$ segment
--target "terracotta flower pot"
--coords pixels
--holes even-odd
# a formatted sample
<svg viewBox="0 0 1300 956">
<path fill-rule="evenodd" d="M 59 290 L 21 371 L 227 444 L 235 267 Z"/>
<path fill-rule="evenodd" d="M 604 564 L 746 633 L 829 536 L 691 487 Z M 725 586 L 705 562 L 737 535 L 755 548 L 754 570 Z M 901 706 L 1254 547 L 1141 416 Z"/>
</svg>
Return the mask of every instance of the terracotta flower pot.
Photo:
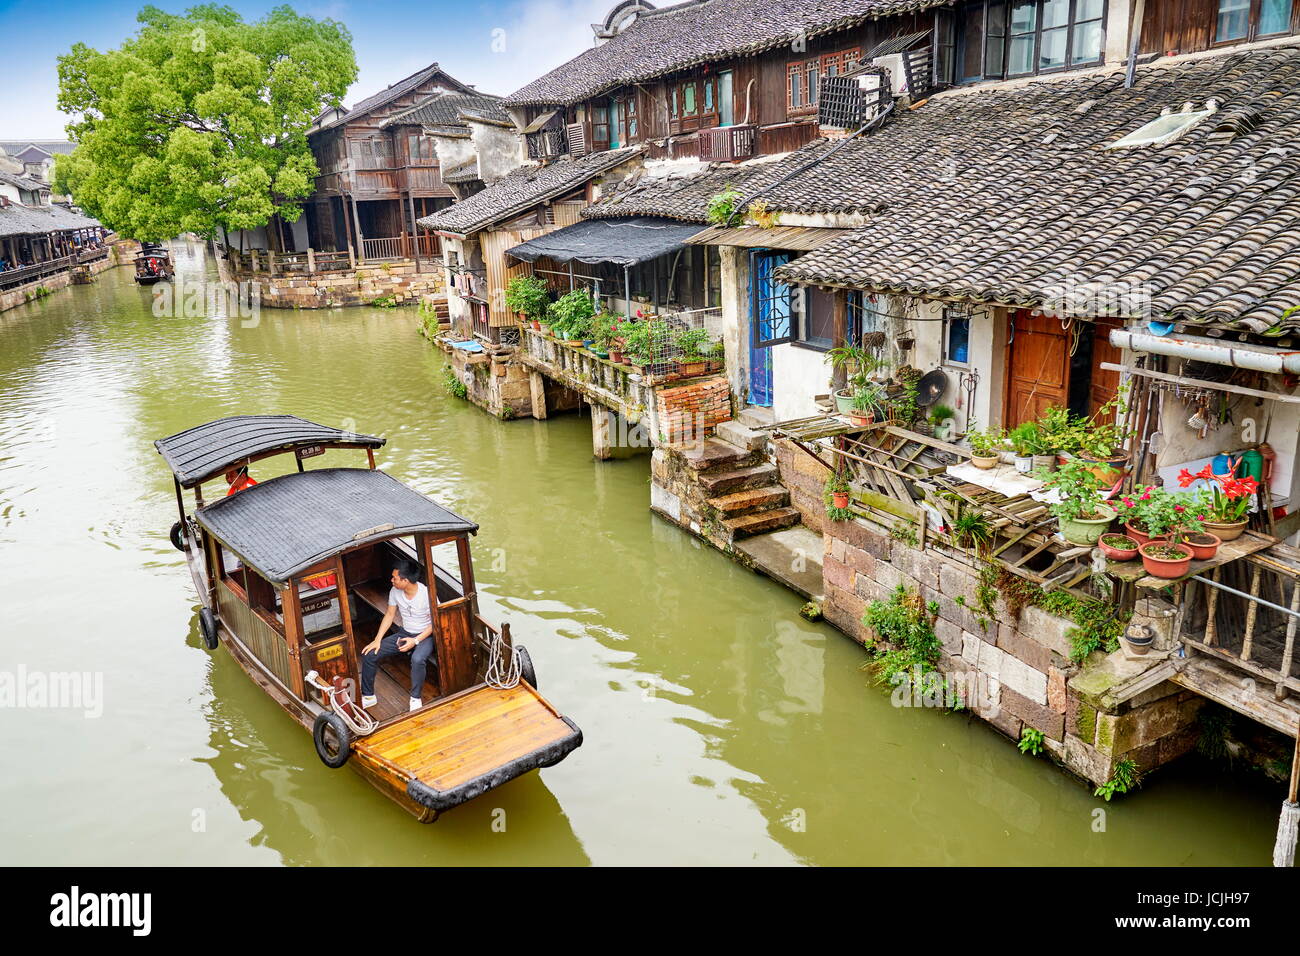
<svg viewBox="0 0 1300 956">
<path fill-rule="evenodd" d="M 841 509 L 847 509 L 849 505 L 849 498 L 850 496 L 848 491 L 832 491 L 833 507 Z"/>
<path fill-rule="evenodd" d="M 1208 560 L 1214 557 L 1223 540 L 1216 535 L 1207 531 L 1203 531 L 1185 538 L 1179 543 L 1191 549 L 1195 560 Z M 1207 543 L 1198 539 L 1210 539 Z"/>
<path fill-rule="evenodd" d="M 983 456 L 972 454 L 971 460 L 975 467 L 982 469 L 992 469 L 998 464 L 1000 459 L 998 455 Z"/>
<path fill-rule="evenodd" d="M 1152 576 L 1164 579 L 1175 579 L 1184 576 L 1189 570 L 1193 556 L 1191 548 L 1181 545 L 1175 545 L 1165 541 L 1153 541 L 1139 548 L 1145 570 Z M 1177 558 L 1163 557 L 1149 552 L 1167 549 L 1181 553 L 1182 557 Z"/>
<path fill-rule="evenodd" d="M 1136 527 L 1130 522 L 1126 522 L 1124 526 L 1126 533 L 1141 545 L 1145 545 L 1154 541 L 1159 542 L 1167 541 L 1170 536 L 1166 535 L 1151 536 L 1141 529 Z"/>
<path fill-rule="evenodd" d="M 624 355 L 619 349 L 611 349 L 609 353 L 609 359 L 616 364 L 624 364 Z"/>
<path fill-rule="evenodd" d="M 847 416 L 852 424 L 859 427 L 866 427 L 872 423 L 874 416 L 872 412 L 855 409 L 851 409 L 847 412 Z"/>
<path fill-rule="evenodd" d="M 1244 532 L 1248 523 L 1247 518 L 1238 522 L 1226 523 L 1206 521 L 1202 523 L 1203 529 L 1217 536 L 1223 542 L 1234 540 Z"/>
<path fill-rule="evenodd" d="M 1139 543 L 1129 535 L 1115 533 L 1113 534 L 1103 534 L 1098 541 L 1098 546 L 1109 559 L 1119 561 L 1128 561 L 1139 557 Z M 1126 549 L 1113 546 L 1106 539 L 1119 539 L 1119 537 L 1133 545 Z"/>
</svg>

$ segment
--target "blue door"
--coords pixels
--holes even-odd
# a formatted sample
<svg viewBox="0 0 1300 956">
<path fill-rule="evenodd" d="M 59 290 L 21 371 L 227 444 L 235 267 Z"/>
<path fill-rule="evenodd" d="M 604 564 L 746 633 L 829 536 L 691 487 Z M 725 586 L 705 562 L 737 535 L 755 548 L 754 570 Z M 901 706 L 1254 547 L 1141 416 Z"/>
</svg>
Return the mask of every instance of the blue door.
<svg viewBox="0 0 1300 956">
<path fill-rule="evenodd" d="M 770 408 L 773 402 L 771 346 L 792 340 L 792 288 L 772 276 L 774 270 L 790 261 L 791 253 L 752 249 L 750 253 L 750 291 L 751 313 L 749 403 Z"/>
</svg>

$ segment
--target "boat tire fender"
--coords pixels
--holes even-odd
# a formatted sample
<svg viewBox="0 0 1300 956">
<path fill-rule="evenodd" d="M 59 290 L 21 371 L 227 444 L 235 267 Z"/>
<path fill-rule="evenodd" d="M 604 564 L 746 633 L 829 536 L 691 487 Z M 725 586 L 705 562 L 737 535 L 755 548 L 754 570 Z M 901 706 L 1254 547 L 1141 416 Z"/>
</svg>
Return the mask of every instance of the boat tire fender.
<svg viewBox="0 0 1300 956">
<path fill-rule="evenodd" d="M 182 522 L 178 521 L 172 525 L 169 534 L 169 538 L 173 546 L 179 551 L 183 552 L 187 550 Z"/>
<path fill-rule="evenodd" d="M 520 659 L 520 677 L 535 689 L 538 689 L 537 679 L 535 669 L 529 653 L 525 646 L 520 645 L 515 649 Z"/>
<path fill-rule="evenodd" d="M 219 638 L 219 628 L 216 616 L 211 608 L 203 607 L 199 613 L 199 622 L 200 636 L 205 649 L 212 650 L 218 646 Z"/>
<path fill-rule="evenodd" d="M 324 764 L 332 769 L 341 768 L 348 760 L 352 751 L 352 733 L 340 716 L 332 712 L 324 712 L 316 716 L 313 728 L 313 738 L 318 756 Z M 332 745 L 326 738 L 327 731 L 333 735 L 336 745 Z"/>
</svg>

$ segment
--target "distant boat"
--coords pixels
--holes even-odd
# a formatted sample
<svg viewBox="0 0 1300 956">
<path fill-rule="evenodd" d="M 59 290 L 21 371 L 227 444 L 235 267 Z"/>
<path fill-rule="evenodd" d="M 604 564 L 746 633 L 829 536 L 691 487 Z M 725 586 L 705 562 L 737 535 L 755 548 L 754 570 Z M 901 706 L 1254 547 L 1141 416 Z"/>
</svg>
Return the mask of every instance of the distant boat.
<svg viewBox="0 0 1300 956">
<path fill-rule="evenodd" d="M 172 279 L 174 272 L 169 253 L 160 243 L 142 243 L 141 250 L 135 258 L 135 281 L 143 285 L 150 285 L 158 282 Z"/>
</svg>

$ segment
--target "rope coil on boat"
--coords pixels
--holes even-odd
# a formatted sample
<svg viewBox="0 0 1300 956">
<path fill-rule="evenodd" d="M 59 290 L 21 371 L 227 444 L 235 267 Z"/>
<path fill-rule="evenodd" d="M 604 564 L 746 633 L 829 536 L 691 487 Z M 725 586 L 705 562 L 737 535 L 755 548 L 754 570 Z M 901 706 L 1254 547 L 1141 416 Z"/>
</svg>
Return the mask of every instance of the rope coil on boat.
<svg viewBox="0 0 1300 956">
<path fill-rule="evenodd" d="M 336 688 L 324 682 L 314 669 L 304 677 L 304 681 L 322 692 L 331 708 L 357 736 L 366 736 L 376 729 L 378 722 L 363 710 L 355 706 L 347 696 L 346 690 Z M 338 698 L 340 693 L 343 699 Z"/>
<path fill-rule="evenodd" d="M 506 646 L 499 633 L 490 632 L 489 659 L 484 679 L 485 683 L 494 688 L 507 689 L 517 686 L 521 680 L 522 670 L 519 649 L 512 644 L 510 648 L 510 660 L 507 665 L 503 659 L 503 650 Z"/>
</svg>

